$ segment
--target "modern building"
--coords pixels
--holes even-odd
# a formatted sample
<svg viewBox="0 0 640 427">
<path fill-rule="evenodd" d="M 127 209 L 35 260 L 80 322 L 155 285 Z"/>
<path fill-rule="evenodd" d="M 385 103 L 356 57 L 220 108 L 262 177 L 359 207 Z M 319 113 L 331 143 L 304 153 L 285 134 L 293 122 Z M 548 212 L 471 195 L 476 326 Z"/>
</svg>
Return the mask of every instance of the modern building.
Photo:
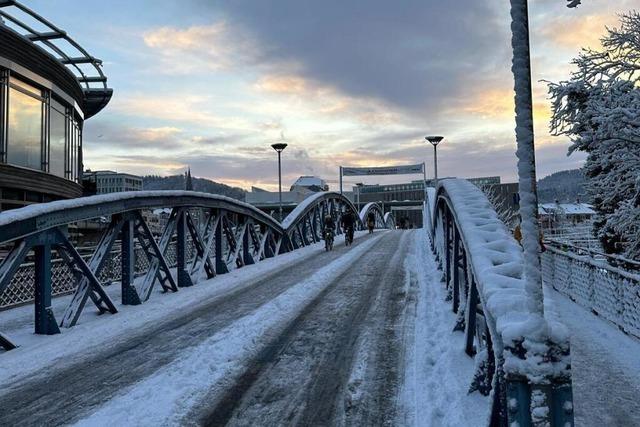
<svg viewBox="0 0 640 427">
<path fill-rule="evenodd" d="M 112 89 L 108 88 L 101 61 L 91 55 L 65 32 L 17 1 L 0 1 L 0 211 L 20 207 L 28 204 L 82 196 L 82 138 L 84 121 L 96 114 L 106 106 L 112 95 Z"/>
<path fill-rule="evenodd" d="M 312 192 L 328 191 L 329 187 L 325 180 L 318 177 L 312 176 L 300 176 L 294 183 L 291 187 L 290 191 L 302 190 L 302 191 L 306 190 Z"/>
<path fill-rule="evenodd" d="M 95 184 L 96 194 L 104 194 L 128 191 L 141 191 L 143 188 L 143 181 L 141 177 L 135 175 L 107 170 L 99 171 L 92 171 L 88 170 L 84 172 L 84 181 Z"/>
</svg>

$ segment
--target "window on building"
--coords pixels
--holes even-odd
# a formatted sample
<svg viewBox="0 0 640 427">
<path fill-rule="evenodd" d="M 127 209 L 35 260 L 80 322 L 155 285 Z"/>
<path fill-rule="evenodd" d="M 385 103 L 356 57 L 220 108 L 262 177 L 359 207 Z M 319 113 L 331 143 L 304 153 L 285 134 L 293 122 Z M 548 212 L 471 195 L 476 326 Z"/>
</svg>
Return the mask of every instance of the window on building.
<svg viewBox="0 0 640 427">
<path fill-rule="evenodd" d="M 54 100 L 51 100 L 50 119 L 50 135 L 49 168 L 49 172 L 57 176 L 65 177 L 66 138 L 66 118 L 64 106 Z"/>
<path fill-rule="evenodd" d="M 42 169 L 42 141 L 43 107 L 42 93 L 36 88 L 12 77 L 10 78 L 9 97 L 8 128 L 7 161 L 10 163 L 35 169 Z"/>
<path fill-rule="evenodd" d="M 79 159 L 78 152 L 80 144 L 80 133 L 78 123 L 75 119 L 73 120 L 69 120 L 69 127 L 70 139 L 69 143 L 70 151 L 68 158 L 69 158 L 67 177 L 72 180 L 77 181 L 78 177 Z"/>
</svg>

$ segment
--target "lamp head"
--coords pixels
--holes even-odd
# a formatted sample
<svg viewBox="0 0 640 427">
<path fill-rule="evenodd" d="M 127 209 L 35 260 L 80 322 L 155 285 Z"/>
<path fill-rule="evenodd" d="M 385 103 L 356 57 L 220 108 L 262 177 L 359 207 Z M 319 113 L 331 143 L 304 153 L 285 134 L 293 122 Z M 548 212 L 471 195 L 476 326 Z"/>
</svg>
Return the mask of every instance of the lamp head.
<svg viewBox="0 0 640 427">
<path fill-rule="evenodd" d="M 272 148 L 279 153 L 283 151 L 287 146 L 287 144 L 285 143 L 275 143 L 271 145 Z"/>
<path fill-rule="evenodd" d="M 436 146 L 445 138 L 442 136 L 428 136 L 424 138 L 433 145 Z"/>
</svg>

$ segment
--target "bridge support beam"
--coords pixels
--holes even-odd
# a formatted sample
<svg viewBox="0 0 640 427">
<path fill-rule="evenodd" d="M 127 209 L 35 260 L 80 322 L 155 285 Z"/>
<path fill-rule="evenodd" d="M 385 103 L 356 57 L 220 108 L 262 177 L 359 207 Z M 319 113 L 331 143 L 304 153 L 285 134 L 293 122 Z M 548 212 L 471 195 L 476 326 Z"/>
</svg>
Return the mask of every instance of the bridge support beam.
<svg viewBox="0 0 640 427">
<path fill-rule="evenodd" d="M 182 210 L 178 213 L 177 224 L 177 236 L 176 249 L 177 265 L 176 270 L 178 287 L 187 287 L 194 286 L 190 275 L 186 269 L 187 233 L 187 220 L 188 210 Z"/>
<path fill-rule="evenodd" d="M 254 225 L 251 220 L 245 218 L 246 224 L 246 229 L 245 229 L 242 237 L 242 241 L 243 261 L 245 265 L 250 265 L 255 263 L 251 251 L 250 239 L 252 236 L 250 235 Z"/>
<path fill-rule="evenodd" d="M 135 234 L 134 221 L 128 218 L 124 223 L 121 233 L 121 296 L 123 305 L 137 305 L 142 304 L 134 285 L 135 271 L 135 260 L 136 262 L 134 243 L 135 245 Z"/>
<path fill-rule="evenodd" d="M 140 225 L 145 231 L 150 240 L 148 243 L 150 245 L 147 254 L 150 264 L 150 266 L 142 282 L 140 289 L 140 293 L 142 301 L 146 301 L 149 299 L 156 280 L 157 279 L 165 292 L 171 291 L 176 292 L 178 289 L 170 271 L 164 255 L 170 243 L 175 230 L 179 208 L 174 208 L 171 213 L 161 236 L 159 244 L 156 244 L 142 217 Z"/>
<path fill-rule="evenodd" d="M 54 316 L 51 305 L 52 288 L 51 277 L 51 243 L 46 243 L 34 246 L 35 260 L 35 334 L 52 335 L 61 333 Z"/>
<path fill-rule="evenodd" d="M 466 310 L 467 309 L 465 340 L 465 351 L 469 356 L 473 357 L 475 353 L 474 339 L 476 331 L 476 324 L 478 296 L 477 286 L 474 277 L 471 280 Z"/>
<path fill-rule="evenodd" d="M 223 223 L 225 219 L 225 214 L 221 214 L 220 219 L 217 224 L 215 234 L 215 265 L 217 274 L 225 274 L 229 272 L 229 270 L 225 260 L 223 246 L 223 236 L 224 230 Z"/>
<path fill-rule="evenodd" d="M 453 300 L 452 309 L 454 313 L 458 312 L 460 300 L 460 237 L 458 232 L 457 227 L 454 227 L 453 262 L 454 267 L 453 274 Z"/>
</svg>

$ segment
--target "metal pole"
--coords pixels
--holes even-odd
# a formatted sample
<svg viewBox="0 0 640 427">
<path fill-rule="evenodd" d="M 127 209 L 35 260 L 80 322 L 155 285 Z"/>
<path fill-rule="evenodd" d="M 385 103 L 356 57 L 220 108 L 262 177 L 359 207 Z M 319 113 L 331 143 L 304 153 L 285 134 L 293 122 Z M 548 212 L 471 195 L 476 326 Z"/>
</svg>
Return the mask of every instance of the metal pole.
<svg viewBox="0 0 640 427">
<path fill-rule="evenodd" d="M 426 162 L 423 162 L 423 170 L 424 186 L 426 192 L 427 183 L 426 172 Z"/>
<path fill-rule="evenodd" d="M 341 165 L 339 169 L 340 171 L 340 176 L 339 180 L 340 186 L 340 193 L 342 196 L 343 190 L 343 169 Z"/>
<path fill-rule="evenodd" d="M 437 186 L 438 180 L 437 158 L 437 145 L 433 145 L 434 149 L 434 176 L 435 180 L 434 185 Z"/>
<path fill-rule="evenodd" d="M 544 316 L 539 236 L 539 227 L 537 213 L 538 202 L 536 180 L 532 90 L 528 14 L 528 7 L 527 0 L 511 0 L 512 34 L 512 42 L 513 54 L 512 71 L 514 76 L 515 92 L 516 132 L 519 186 L 521 227 L 523 241 L 524 261 L 525 291 L 528 296 L 529 311 Z"/>
<path fill-rule="evenodd" d="M 282 152 L 278 151 L 278 164 L 279 186 L 279 221 L 282 221 L 283 217 L 282 195 L 282 190 L 281 169 L 281 153 Z"/>
</svg>

